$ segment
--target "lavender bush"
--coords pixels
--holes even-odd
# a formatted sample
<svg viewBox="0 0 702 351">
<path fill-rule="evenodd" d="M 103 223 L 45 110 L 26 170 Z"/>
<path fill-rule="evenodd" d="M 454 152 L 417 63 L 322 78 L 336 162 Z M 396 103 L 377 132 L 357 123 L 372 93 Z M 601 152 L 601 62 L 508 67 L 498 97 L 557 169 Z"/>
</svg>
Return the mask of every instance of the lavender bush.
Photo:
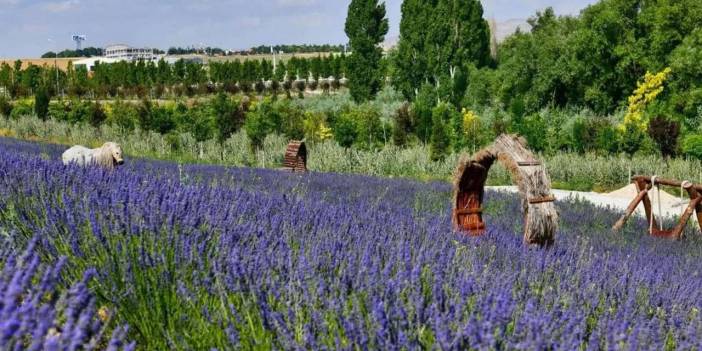
<svg viewBox="0 0 702 351">
<path fill-rule="evenodd" d="M 290 174 L 277 171 L 182 165 L 133 159 L 116 171 L 62 166 L 55 151 L 20 142 L 0 149 L 0 228 L 12 228 L 14 246 L 23 247 L 38 233 L 37 247 L 48 260 L 67 256 L 65 280 L 80 283 L 84 271 L 93 268 L 96 276 L 91 287 L 99 303 L 113 310 L 116 324 L 130 326 L 129 333 L 141 349 L 443 349 L 447 350 L 484 349 L 653 349 L 698 349 L 701 343 L 702 265 L 699 234 L 691 231 L 683 243 L 648 238 L 644 221 L 634 221 L 617 236 L 608 230 L 618 214 L 579 202 L 559 203 L 561 223 L 555 247 L 544 251 L 522 245 L 519 201 L 510 195 L 488 192 L 486 207 L 488 231 L 482 238 L 468 238 L 453 232 L 450 223 L 450 186 L 445 183 L 428 183 L 331 174 Z"/>
<path fill-rule="evenodd" d="M 134 350 L 134 343 L 125 345 L 126 329 L 121 327 L 115 328 L 111 338 L 106 334 L 110 311 L 104 308 L 98 309 L 95 302 L 95 298 L 88 289 L 88 284 L 94 273 L 88 270 L 77 283 L 61 292 L 60 274 L 66 263 L 66 257 L 59 258 L 51 267 L 41 264 L 39 256 L 35 253 L 35 242 L 31 241 L 24 254 L 19 256 L 11 255 L 3 257 L 0 275 L 0 350 L 93 350 L 97 348 L 111 350 Z"/>
</svg>

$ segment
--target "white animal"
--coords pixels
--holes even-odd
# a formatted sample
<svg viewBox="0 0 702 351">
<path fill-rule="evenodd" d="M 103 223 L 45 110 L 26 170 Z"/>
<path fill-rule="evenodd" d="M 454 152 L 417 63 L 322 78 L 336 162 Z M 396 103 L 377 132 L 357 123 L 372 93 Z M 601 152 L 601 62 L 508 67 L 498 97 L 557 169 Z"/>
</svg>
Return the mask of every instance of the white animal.
<svg viewBox="0 0 702 351">
<path fill-rule="evenodd" d="M 73 163 L 81 166 L 92 165 L 96 165 L 110 169 L 114 169 L 117 165 L 121 165 L 125 162 L 122 156 L 122 150 L 119 144 L 111 142 L 106 142 L 101 148 L 91 149 L 80 145 L 74 146 L 65 151 L 62 155 L 63 164 L 67 165 Z"/>
</svg>

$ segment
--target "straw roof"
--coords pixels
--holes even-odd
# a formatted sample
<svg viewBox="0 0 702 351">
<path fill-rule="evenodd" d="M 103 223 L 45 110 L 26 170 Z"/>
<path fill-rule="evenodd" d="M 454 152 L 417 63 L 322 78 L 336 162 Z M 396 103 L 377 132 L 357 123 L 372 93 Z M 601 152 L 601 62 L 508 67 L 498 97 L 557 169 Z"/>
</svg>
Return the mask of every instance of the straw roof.
<svg viewBox="0 0 702 351">
<path fill-rule="evenodd" d="M 479 234 L 484 228 L 482 221 L 482 211 L 481 207 L 484 193 L 484 185 L 490 167 L 495 160 L 499 161 L 511 174 L 514 183 L 518 186 L 522 201 L 522 207 L 525 217 L 524 241 L 528 244 L 536 244 L 544 246 L 551 245 L 554 241 L 558 223 L 558 216 L 551 192 L 551 182 L 544 165 L 527 149 L 525 140 L 517 136 L 503 134 L 497 138 L 492 145 L 480 151 L 470 158 L 463 155 L 454 174 L 454 205 L 453 218 L 454 226 L 460 230 L 466 230 L 473 234 Z"/>
</svg>

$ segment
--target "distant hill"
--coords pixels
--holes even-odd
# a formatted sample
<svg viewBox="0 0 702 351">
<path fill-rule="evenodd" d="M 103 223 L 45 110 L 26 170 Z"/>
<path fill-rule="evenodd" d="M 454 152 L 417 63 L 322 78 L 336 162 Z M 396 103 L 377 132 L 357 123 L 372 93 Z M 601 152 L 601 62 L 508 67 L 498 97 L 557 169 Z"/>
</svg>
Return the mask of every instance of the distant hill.
<svg viewBox="0 0 702 351">
<path fill-rule="evenodd" d="M 519 28 L 522 32 L 526 32 L 530 31 L 531 27 L 525 20 L 527 19 L 519 18 L 517 19 L 511 19 L 501 22 L 497 22 L 497 28 L 496 35 L 498 42 L 502 41 L 507 37 L 515 32 Z"/>
<path fill-rule="evenodd" d="M 512 34 L 519 28 L 521 31 L 526 32 L 530 31 L 530 26 L 524 18 L 518 18 L 516 19 L 511 19 L 501 22 L 497 22 L 497 27 L 496 36 L 499 43 Z M 385 37 L 387 38 L 385 40 L 380 46 L 386 51 L 391 49 L 397 45 L 399 41 L 399 35 Z"/>
</svg>

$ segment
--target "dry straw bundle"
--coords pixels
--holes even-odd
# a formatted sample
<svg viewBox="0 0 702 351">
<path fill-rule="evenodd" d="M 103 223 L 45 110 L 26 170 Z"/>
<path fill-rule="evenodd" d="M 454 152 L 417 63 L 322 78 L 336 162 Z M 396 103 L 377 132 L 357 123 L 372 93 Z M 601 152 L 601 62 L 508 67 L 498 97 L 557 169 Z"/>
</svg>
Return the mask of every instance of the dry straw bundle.
<svg viewBox="0 0 702 351">
<path fill-rule="evenodd" d="M 476 153 L 472 158 L 462 157 L 454 174 L 454 199 L 453 222 L 456 229 L 468 232 L 472 235 L 481 235 L 485 229 L 485 225 L 482 219 L 482 205 L 484 193 L 484 185 L 490 168 L 494 161 L 498 160 L 512 175 L 513 182 L 517 184 L 522 198 L 522 207 L 525 214 L 525 226 L 524 239 L 526 243 L 547 246 L 553 244 L 558 222 L 558 216 L 551 193 L 551 184 L 544 165 L 528 150 L 524 139 L 514 135 L 500 135 L 492 145 Z"/>
</svg>

